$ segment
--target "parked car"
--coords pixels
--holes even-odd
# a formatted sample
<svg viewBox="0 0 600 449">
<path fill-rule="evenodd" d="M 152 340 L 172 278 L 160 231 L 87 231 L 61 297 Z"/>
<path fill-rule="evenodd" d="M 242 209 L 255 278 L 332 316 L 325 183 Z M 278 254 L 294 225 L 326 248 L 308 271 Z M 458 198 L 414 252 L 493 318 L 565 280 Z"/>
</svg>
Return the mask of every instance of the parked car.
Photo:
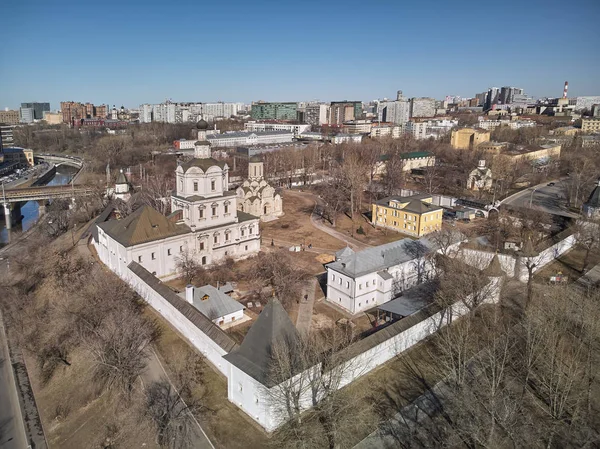
<svg viewBox="0 0 600 449">
<path fill-rule="evenodd" d="M 555 182 L 551 182 L 546 185 L 548 186 L 554 186 L 555 184 Z"/>
</svg>

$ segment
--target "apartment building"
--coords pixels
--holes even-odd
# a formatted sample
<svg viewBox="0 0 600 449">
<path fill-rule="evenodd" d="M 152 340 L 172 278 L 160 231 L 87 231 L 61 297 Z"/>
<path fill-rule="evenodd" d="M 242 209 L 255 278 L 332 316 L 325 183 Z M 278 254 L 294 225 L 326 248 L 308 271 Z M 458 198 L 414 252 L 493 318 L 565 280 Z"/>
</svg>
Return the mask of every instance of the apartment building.
<svg viewBox="0 0 600 449">
<path fill-rule="evenodd" d="M 582 121 L 581 131 L 585 133 L 593 133 L 600 132 L 600 117 L 591 117 L 587 118 L 583 118 Z"/>
<path fill-rule="evenodd" d="M 312 125 L 304 124 L 292 124 L 286 123 L 268 122 L 264 122 L 250 121 L 244 124 L 245 130 L 251 132 L 279 131 L 285 131 L 293 133 L 295 137 L 306 131 L 310 131 Z"/>
<path fill-rule="evenodd" d="M 358 119 L 362 116 L 362 102 L 358 101 L 346 101 L 339 101 L 331 102 L 329 113 L 328 123 L 332 125 L 340 125 L 346 122 Z"/>
<path fill-rule="evenodd" d="M 320 126 L 324 124 L 328 124 L 328 119 L 330 108 L 330 106 L 326 104 L 310 104 L 310 103 L 305 106 L 304 111 L 304 121 L 308 124 L 314 126 Z"/>
<path fill-rule="evenodd" d="M 4 110 L 0 111 L 0 123 L 6 124 L 9 125 L 15 125 L 19 123 L 20 119 L 20 115 L 18 110 Z"/>
<path fill-rule="evenodd" d="M 410 98 L 410 117 L 416 117 L 414 118 L 425 117 L 431 117 L 435 116 L 436 112 L 436 103 L 435 99 L 426 97 L 422 97 L 418 98 Z"/>
</svg>

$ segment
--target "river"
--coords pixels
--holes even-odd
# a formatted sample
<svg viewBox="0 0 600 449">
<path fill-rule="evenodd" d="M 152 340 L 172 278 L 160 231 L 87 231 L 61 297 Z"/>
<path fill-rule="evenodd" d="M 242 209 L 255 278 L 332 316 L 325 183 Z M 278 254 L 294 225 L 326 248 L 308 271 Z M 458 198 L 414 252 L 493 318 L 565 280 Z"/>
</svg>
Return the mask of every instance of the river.
<svg viewBox="0 0 600 449">
<path fill-rule="evenodd" d="M 6 225 L 3 216 L 0 222 L 0 247 L 10 243 L 11 239 L 22 232 L 26 231 L 34 225 L 38 218 L 39 214 L 38 212 L 39 206 L 36 201 L 29 201 L 21 206 L 22 221 L 13 227 L 10 231 L 6 229 Z M 78 169 L 74 167 L 63 165 L 56 168 L 56 173 L 54 176 L 46 185 L 67 185 Z M 1 209 L 2 214 L 5 213 Z"/>
</svg>

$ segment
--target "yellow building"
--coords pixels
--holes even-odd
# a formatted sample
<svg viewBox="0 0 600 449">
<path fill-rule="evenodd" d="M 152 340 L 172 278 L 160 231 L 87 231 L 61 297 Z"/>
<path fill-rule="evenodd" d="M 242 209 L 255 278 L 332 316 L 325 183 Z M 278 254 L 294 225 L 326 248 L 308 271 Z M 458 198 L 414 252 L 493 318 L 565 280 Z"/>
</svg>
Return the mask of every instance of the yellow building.
<svg viewBox="0 0 600 449">
<path fill-rule="evenodd" d="M 481 143 L 490 141 L 490 132 L 482 129 L 474 128 L 461 128 L 463 129 L 453 130 L 451 134 L 451 144 L 454 149 L 470 149 L 475 147 Z"/>
<path fill-rule="evenodd" d="M 600 117 L 592 117 L 590 118 L 583 118 L 582 121 L 581 131 L 585 133 L 600 132 Z"/>
<path fill-rule="evenodd" d="M 382 227 L 391 229 L 414 236 L 420 237 L 434 231 L 441 229 L 442 223 L 442 208 L 431 204 L 433 196 L 424 194 L 405 197 L 395 196 L 385 198 L 372 204 L 372 224 L 378 227 Z"/>
<path fill-rule="evenodd" d="M 581 130 L 572 126 L 567 126 L 565 127 L 561 127 L 557 128 L 552 131 L 551 130 L 551 134 L 555 135 L 574 136 Z"/>
<path fill-rule="evenodd" d="M 63 118 L 62 114 L 53 112 L 46 111 L 45 110 L 43 119 L 45 120 L 48 125 L 53 125 L 62 124 Z"/>
<path fill-rule="evenodd" d="M 541 161 L 560 158 L 561 150 L 561 145 L 551 144 L 553 145 L 543 145 L 539 146 L 518 148 L 514 150 L 502 153 L 501 156 L 507 157 L 511 162 L 516 163 L 524 160 L 535 161 Z"/>
<path fill-rule="evenodd" d="M 503 142 L 487 141 L 489 142 L 484 142 L 477 145 L 477 150 L 483 151 L 485 152 L 497 154 L 507 149 L 509 145 L 507 142 Z"/>
</svg>

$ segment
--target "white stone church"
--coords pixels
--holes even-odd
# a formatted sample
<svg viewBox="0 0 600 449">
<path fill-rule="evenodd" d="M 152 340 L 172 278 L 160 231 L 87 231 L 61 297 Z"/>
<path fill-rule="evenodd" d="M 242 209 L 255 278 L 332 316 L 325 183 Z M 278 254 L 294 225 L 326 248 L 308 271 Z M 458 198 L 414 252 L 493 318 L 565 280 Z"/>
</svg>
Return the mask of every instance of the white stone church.
<svg viewBox="0 0 600 449">
<path fill-rule="evenodd" d="M 262 160 L 259 156 L 254 156 L 249 159 L 248 170 L 248 177 L 241 186 L 237 188 L 236 193 L 238 200 L 238 210 L 260 217 L 264 221 L 268 221 L 283 215 L 282 198 L 269 183 L 264 178 L 264 164 Z"/>
<path fill-rule="evenodd" d="M 188 252 L 202 265 L 210 265 L 226 257 L 243 258 L 257 253 L 260 249 L 259 217 L 238 210 L 236 191 L 229 191 L 229 168 L 226 163 L 212 158 L 210 144 L 206 139 L 207 122 L 202 120 L 197 123 L 198 135 L 193 159 L 178 166 L 176 170 L 176 190 L 171 199 L 173 213 L 168 218 L 149 206 L 142 207 L 122 220 L 112 220 L 97 224 L 98 237 L 94 242 L 101 260 L 120 276 L 131 262 L 137 262 L 157 277 L 164 279 L 176 276 L 177 259 Z"/>
</svg>

